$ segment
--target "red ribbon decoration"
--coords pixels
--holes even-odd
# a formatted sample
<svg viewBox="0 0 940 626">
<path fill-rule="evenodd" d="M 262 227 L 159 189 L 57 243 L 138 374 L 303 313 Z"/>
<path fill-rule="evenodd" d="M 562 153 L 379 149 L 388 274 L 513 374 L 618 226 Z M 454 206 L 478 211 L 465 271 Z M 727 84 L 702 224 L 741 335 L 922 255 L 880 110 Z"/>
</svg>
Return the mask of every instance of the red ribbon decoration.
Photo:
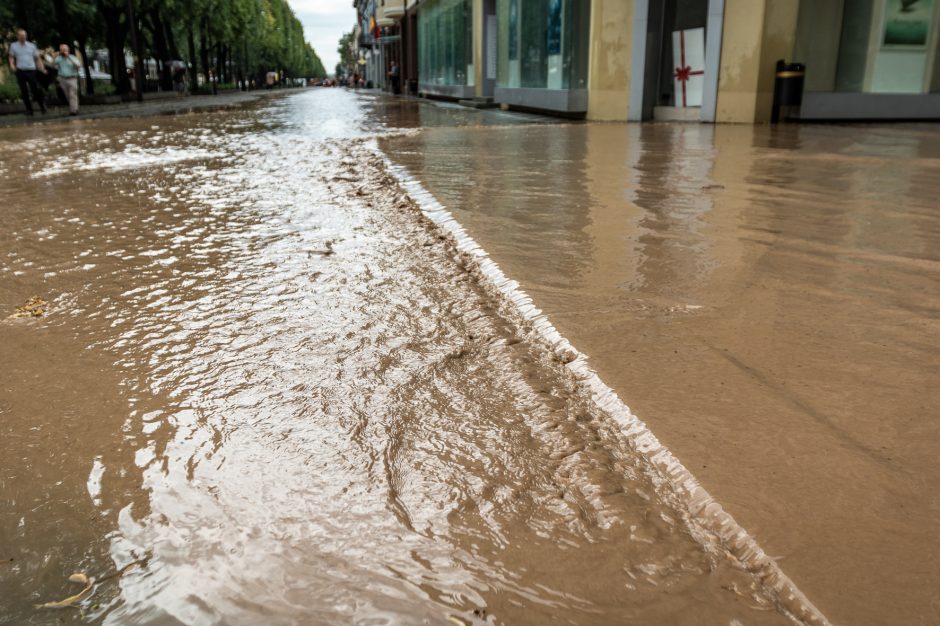
<svg viewBox="0 0 940 626">
<path fill-rule="evenodd" d="M 686 83 L 692 76 L 705 74 L 703 70 L 692 71 L 691 67 L 686 64 L 685 53 L 685 48 L 684 31 L 679 31 L 680 37 L 680 63 L 679 67 L 675 68 L 674 78 L 681 82 L 682 90 L 682 104 L 683 108 L 687 107 L 687 102 Z"/>
</svg>

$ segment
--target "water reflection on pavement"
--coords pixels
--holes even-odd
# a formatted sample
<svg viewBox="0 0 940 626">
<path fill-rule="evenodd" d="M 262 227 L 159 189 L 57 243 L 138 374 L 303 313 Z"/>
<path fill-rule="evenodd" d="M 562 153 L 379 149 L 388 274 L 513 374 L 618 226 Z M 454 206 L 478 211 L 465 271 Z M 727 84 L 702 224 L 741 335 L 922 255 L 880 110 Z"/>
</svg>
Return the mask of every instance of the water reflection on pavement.
<svg viewBox="0 0 940 626">
<path fill-rule="evenodd" d="M 940 129 L 931 125 L 755 127 L 747 126 L 570 124 L 565 126 L 489 129 L 438 128 L 381 144 L 437 197 L 575 345 L 590 356 L 594 368 L 761 544 L 831 620 L 843 624 L 940 624 L 940 509 L 938 472 L 940 369 Z"/>
<path fill-rule="evenodd" d="M 0 150 L 22 156 L 0 163 L 6 227 L 0 232 L 0 308 L 10 311 L 36 293 L 50 302 L 45 317 L 0 321 L 3 371 L 0 383 L 0 623 L 212 624 L 439 623 L 776 624 L 788 622 L 764 584 L 722 552 L 700 544 L 670 485 L 624 444 L 608 423 L 572 396 L 556 369 L 518 339 L 440 241 L 409 210 L 369 150 L 369 138 L 390 127 L 489 125 L 503 129 L 535 120 L 499 114 L 477 117 L 446 107 L 389 104 L 335 90 L 309 92 L 238 111 L 14 129 L 0 134 Z M 66 578 L 78 570 L 96 578 L 95 594 L 77 609 L 37 610 L 32 605 L 76 593 Z"/>
</svg>

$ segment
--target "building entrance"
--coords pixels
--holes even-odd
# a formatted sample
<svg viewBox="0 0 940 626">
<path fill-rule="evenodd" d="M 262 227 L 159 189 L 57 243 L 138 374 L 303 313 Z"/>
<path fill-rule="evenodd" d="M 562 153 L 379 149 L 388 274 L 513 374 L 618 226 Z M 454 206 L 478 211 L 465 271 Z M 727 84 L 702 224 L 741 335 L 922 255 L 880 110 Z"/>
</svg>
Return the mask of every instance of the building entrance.
<svg viewBox="0 0 940 626">
<path fill-rule="evenodd" d="M 661 2 L 649 2 L 648 7 L 646 71 L 644 81 L 644 117 L 648 119 L 700 121 L 706 75 L 705 60 L 708 0 L 666 0 Z"/>
</svg>

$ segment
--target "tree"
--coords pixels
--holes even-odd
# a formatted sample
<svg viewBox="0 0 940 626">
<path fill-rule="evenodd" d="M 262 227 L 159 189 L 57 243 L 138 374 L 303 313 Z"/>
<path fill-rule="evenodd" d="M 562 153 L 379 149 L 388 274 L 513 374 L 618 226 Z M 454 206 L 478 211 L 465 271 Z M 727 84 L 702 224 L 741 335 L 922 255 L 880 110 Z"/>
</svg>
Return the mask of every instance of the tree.
<svg viewBox="0 0 940 626">
<path fill-rule="evenodd" d="M 321 77 L 327 74 L 316 52 L 304 39 L 302 26 L 286 0 L 132 0 L 143 57 L 156 59 L 161 89 L 172 89 L 172 61 L 184 60 L 190 69 L 191 82 L 195 85 L 199 70 L 206 77 L 212 74 L 221 82 L 240 82 L 247 89 L 251 75 L 262 81 L 268 71 L 276 71 L 286 77 Z M 24 27 L 41 48 L 54 47 L 63 42 L 74 45 L 86 60 L 86 80 L 90 92 L 93 85 L 87 63 L 89 49 L 108 48 L 111 78 L 119 93 L 128 93 L 130 88 L 125 58 L 131 26 L 127 16 L 128 0 L 0 0 L 0 32 L 8 32 L 17 27 Z"/>
<path fill-rule="evenodd" d="M 341 59 L 337 67 L 337 74 L 344 73 L 350 74 L 355 73 L 358 60 L 357 51 L 355 44 L 355 31 L 353 30 L 342 36 L 339 42 L 337 50 Z M 342 68 L 342 73 L 339 68 Z"/>
</svg>

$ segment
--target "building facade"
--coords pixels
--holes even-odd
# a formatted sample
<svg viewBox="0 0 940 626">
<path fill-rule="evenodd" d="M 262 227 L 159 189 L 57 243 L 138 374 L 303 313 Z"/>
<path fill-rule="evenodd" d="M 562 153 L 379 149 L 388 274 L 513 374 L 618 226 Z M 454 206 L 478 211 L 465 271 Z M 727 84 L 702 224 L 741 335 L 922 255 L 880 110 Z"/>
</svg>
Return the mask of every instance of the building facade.
<svg viewBox="0 0 940 626">
<path fill-rule="evenodd" d="M 937 0 L 801 0 L 797 19 L 794 57 L 807 58 L 806 90 L 802 116 L 812 118 L 927 118 L 940 116 L 940 5 Z"/>
<path fill-rule="evenodd" d="M 357 22 L 355 30 L 358 47 L 360 72 L 370 86 L 384 90 L 388 85 L 388 73 L 392 62 L 401 62 L 401 38 L 399 30 L 399 22 L 405 12 L 405 0 L 354 0 L 353 5 L 357 12 Z"/>
<path fill-rule="evenodd" d="M 940 119 L 940 0 L 383 0 L 356 0 L 364 30 L 372 18 L 382 25 L 367 50 L 373 83 L 382 87 L 391 59 L 401 64 L 403 85 L 424 96 L 463 99 L 601 120 L 675 120 L 709 122 L 762 122 L 770 119 L 777 60 L 805 63 L 805 91 L 800 116 L 805 119 Z"/>
</svg>

